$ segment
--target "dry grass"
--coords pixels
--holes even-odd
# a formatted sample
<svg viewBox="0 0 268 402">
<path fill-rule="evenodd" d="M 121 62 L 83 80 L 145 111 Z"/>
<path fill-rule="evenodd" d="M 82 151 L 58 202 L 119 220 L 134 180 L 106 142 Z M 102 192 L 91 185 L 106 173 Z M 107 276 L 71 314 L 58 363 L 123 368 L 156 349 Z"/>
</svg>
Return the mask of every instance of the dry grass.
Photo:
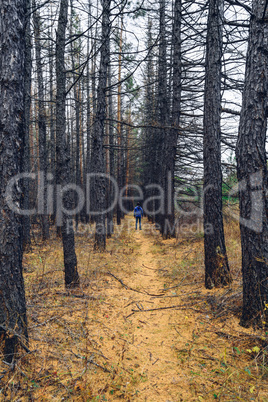
<svg viewBox="0 0 268 402">
<path fill-rule="evenodd" d="M 195 311 L 196 315 L 191 314 L 186 320 L 192 332 L 192 339 L 188 336 L 185 346 L 177 349 L 179 359 L 192 380 L 192 384 L 200 401 L 219 399 L 223 401 L 241 400 L 246 401 L 254 400 L 263 401 L 268 401 L 267 393 L 268 389 L 268 368 L 267 363 L 268 345 L 267 347 L 268 333 L 263 330 L 256 331 L 245 329 L 239 326 L 239 321 L 242 305 L 241 247 L 239 225 L 234 216 L 237 216 L 237 206 L 227 207 L 224 212 L 225 224 L 225 237 L 229 263 L 233 279 L 232 283 L 228 288 L 208 290 L 204 289 L 204 260 L 202 234 L 198 233 L 194 235 L 190 233 L 179 235 L 176 244 L 171 243 L 163 247 L 169 246 L 169 255 L 159 261 L 160 272 L 165 281 L 166 290 L 172 290 L 174 294 Z M 185 328 L 185 322 L 180 325 Z"/>
<path fill-rule="evenodd" d="M 238 223 L 227 216 L 225 233 L 229 260 L 233 277 L 233 284 L 227 288 L 209 291 L 204 289 L 203 243 L 201 235 L 180 237 L 176 240 L 162 241 L 158 235 L 153 235 L 148 232 L 138 233 L 127 229 L 133 222 L 127 217 L 125 226 L 121 233 L 109 239 L 106 253 L 94 253 L 92 239 L 85 235 L 76 238 L 81 286 L 74 292 L 65 292 L 63 280 L 63 261 L 60 241 L 54 236 L 46 245 L 38 241 L 24 259 L 24 274 L 26 290 L 31 354 L 21 359 L 12 371 L 0 362 L 0 372 L 8 371 L 1 381 L 0 401 L 114 401 L 118 400 L 137 401 L 236 401 L 268 401 L 268 372 L 266 363 L 267 333 L 240 328 L 239 320 L 242 298 L 240 265 L 241 259 Z M 159 294 L 159 298 L 147 294 Z M 123 281 L 123 285 L 116 278 Z"/>
</svg>

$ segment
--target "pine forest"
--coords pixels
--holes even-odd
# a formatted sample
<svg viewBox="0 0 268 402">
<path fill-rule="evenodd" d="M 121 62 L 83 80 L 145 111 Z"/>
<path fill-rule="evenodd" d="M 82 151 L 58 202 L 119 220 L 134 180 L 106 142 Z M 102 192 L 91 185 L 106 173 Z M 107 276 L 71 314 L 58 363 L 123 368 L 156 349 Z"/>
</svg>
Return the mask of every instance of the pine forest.
<svg viewBox="0 0 268 402">
<path fill-rule="evenodd" d="M 268 402 L 268 172 L 267 156 L 268 78 L 268 0 L 54 0 L 0 0 L 0 401 L 12 402 L 45 401 L 125 401 L 134 402 L 249 401 Z"/>
</svg>

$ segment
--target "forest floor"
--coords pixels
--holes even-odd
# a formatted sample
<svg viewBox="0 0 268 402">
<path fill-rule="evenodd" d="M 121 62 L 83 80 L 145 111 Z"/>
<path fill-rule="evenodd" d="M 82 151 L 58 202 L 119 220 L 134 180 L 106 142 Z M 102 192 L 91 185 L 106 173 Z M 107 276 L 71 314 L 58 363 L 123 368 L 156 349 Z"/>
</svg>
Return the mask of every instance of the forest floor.
<svg viewBox="0 0 268 402">
<path fill-rule="evenodd" d="M 64 288 L 61 242 L 54 236 L 45 244 L 38 240 L 37 236 L 30 252 L 24 256 L 24 274 L 26 291 L 30 345 L 31 354 L 21 359 L 13 371 L 0 362 L 0 375 L 6 371 L 0 383 L 0 401 L 146 401 L 150 402 L 205 401 L 268 401 L 267 333 L 239 327 L 239 317 L 242 300 L 240 262 L 239 227 L 233 220 L 226 222 L 226 241 L 234 282 L 226 289 L 204 290 L 203 241 L 201 234 L 184 235 L 176 239 L 163 241 L 152 225 L 143 219 L 143 230 L 134 231 L 133 217 L 126 216 L 111 239 L 107 240 L 107 251 L 103 253 L 94 252 L 92 237 L 86 227 L 76 238 L 78 262 L 81 284 L 79 289 L 68 293 Z"/>
</svg>

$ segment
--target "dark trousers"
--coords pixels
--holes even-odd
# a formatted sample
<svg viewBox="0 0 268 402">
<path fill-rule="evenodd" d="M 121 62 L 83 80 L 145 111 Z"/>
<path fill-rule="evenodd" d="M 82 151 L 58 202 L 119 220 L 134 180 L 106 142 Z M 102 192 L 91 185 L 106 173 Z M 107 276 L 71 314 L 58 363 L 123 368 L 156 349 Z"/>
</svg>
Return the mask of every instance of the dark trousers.
<svg viewBox="0 0 268 402">
<path fill-rule="evenodd" d="M 136 216 L 136 231 L 137 229 L 137 225 L 139 221 L 139 228 L 141 231 L 141 216 Z"/>
</svg>

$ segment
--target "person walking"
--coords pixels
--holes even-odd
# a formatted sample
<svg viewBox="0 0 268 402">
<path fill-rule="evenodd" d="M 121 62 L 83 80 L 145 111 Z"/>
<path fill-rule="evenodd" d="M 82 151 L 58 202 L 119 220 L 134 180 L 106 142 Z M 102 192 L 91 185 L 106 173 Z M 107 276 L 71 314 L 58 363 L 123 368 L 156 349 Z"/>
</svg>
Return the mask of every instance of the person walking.
<svg viewBox="0 0 268 402">
<path fill-rule="evenodd" d="M 139 202 L 138 201 L 137 205 L 134 210 L 134 216 L 136 219 L 136 231 L 137 229 L 137 225 L 139 221 L 139 228 L 141 231 L 141 219 L 143 216 L 143 210 Z"/>
</svg>

